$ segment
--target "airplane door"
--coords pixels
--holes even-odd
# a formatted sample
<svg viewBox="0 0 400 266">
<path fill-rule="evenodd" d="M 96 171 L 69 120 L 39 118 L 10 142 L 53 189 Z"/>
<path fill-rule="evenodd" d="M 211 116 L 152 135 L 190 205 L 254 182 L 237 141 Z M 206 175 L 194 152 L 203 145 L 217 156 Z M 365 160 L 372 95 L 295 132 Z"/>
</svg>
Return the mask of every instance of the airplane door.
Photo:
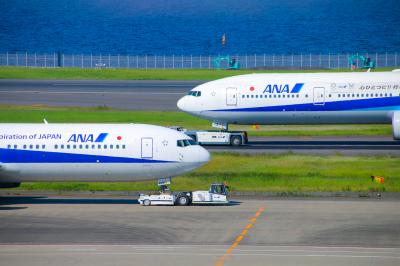
<svg viewBox="0 0 400 266">
<path fill-rule="evenodd" d="M 313 101 L 314 105 L 324 105 L 325 103 L 325 88 L 321 87 L 315 87 L 313 93 Z"/>
<path fill-rule="evenodd" d="M 237 104 L 237 88 L 227 88 L 226 91 L 226 102 L 227 106 L 236 106 Z"/>
<path fill-rule="evenodd" d="M 141 157 L 144 158 L 150 159 L 153 158 L 153 139 L 151 138 L 142 138 L 141 141 Z"/>
</svg>

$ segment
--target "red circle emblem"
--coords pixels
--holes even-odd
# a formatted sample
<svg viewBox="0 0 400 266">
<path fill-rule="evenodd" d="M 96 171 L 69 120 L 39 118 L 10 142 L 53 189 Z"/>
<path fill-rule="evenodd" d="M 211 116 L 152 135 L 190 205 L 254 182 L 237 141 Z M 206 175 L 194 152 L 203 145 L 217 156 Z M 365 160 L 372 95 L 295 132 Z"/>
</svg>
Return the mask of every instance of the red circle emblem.
<svg viewBox="0 0 400 266">
<path fill-rule="evenodd" d="M 117 140 L 121 140 L 122 138 L 123 137 L 119 136 L 118 135 Z"/>
<path fill-rule="evenodd" d="M 255 88 L 252 86 L 250 87 L 250 91 L 254 91 Z"/>
</svg>

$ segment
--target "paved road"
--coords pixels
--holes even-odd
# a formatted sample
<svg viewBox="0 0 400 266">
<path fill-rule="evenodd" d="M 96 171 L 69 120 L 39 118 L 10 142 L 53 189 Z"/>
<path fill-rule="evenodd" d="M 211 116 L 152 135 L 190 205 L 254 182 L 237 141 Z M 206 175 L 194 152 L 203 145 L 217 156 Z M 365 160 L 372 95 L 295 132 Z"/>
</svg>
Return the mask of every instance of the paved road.
<svg viewBox="0 0 400 266">
<path fill-rule="evenodd" d="M 251 137 L 248 144 L 240 147 L 222 146 L 205 146 L 209 151 L 216 152 L 258 153 L 265 153 L 276 154 L 292 152 L 297 153 L 319 155 L 340 154 L 352 156 L 365 155 L 381 155 L 400 156 L 400 141 L 395 141 L 391 136 L 351 136 L 347 137 L 327 136 L 320 137 Z"/>
<path fill-rule="evenodd" d="M 139 206 L 134 200 L 124 197 L 103 198 L 85 197 L 37 197 L 31 196 L 0 197 L 0 260 L 7 265 L 72 265 L 182 265 L 267 265 L 309 265 L 400 265 L 400 213 L 398 209 L 399 201 L 380 199 L 343 199 L 339 200 L 325 199 L 291 200 L 287 199 L 253 200 L 237 200 L 229 206 L 149 207 Z"/>
<path fill-rule="evenodd" d="M 101 106 L 105 105 L 113 108 L 139 110 L 160 110 L 177 111 L 176 102 L 191 89 L 205 81 L 112 81 L 82 80 L 0 80 L 0 104 L 31 105 L 41 104 L 52 106 Z"/>
</svg>

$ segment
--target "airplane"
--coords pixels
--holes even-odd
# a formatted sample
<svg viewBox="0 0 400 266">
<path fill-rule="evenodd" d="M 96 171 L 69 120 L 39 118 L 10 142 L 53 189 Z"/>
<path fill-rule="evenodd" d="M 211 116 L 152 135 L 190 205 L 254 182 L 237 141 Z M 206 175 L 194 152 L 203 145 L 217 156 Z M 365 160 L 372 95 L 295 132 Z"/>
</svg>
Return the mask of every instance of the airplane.
<svg viewBox="0 0 400 266">
<path fill-rule="evenodd" d="M 400 72 L 395 70 L 391 72 L 322 73 L 260 74 L 251 74 L 234 76 L 204 83 L 194 88 L 176 103 L 179 109 L 190 114 L 213 121 L 214 126 L 227 130 L 229 124 L 259 125 L 316 124 L 392 124 L 393 134 L 393 139 L 400 140 Z"/>
<path fill-rule="evenodd" d="M 52 182 L 65 181 L 95 181 L 108 182 L 135 181 L 155 179 L 183 174 L 199 167 L 210 160 L 210 153 L 183 133 L 167 128 L 158 126 L 141 124 L 20 124 L 0 124 L 0 187 L 4 188 L 17 187 L 22 182 L 35 182 L 48 181 Z"/>
</svg>

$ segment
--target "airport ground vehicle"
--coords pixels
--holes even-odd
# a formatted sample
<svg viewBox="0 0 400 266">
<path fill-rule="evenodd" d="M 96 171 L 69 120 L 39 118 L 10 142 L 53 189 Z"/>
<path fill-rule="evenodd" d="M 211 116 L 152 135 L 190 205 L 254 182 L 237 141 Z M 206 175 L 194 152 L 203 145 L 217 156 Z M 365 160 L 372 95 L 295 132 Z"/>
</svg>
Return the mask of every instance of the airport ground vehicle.
<svg viewBox="0 0 400 266">
<path fill-rule="evenodd" d="M 211 185 L 209 191 L 194 191 L 174 193 L 167 190 L 166 191 L 166 187 L 161 187 L 162 191 L 158 194 L 152 195 L 147 195 L 141 194 L 138 200 L 140 204 L 145 206 L 156 205 L 175 205 L 184 206 L 194 204 L 226 204 L 229 202 L 228 197 L 228 186 L 223 183 L 216 183 Z"/>
<path fill-rule="evenodd" d="M 246 131 L 231 131 L 221 130 L 223 131 L 217 130 L 188 130 L 184 128 L 180 127 L 171 127 L 184 133 L 190 137 L 201 145 L 223 145 L 240 146 L 248 143 L 248 136 Z"/>
</svg>

